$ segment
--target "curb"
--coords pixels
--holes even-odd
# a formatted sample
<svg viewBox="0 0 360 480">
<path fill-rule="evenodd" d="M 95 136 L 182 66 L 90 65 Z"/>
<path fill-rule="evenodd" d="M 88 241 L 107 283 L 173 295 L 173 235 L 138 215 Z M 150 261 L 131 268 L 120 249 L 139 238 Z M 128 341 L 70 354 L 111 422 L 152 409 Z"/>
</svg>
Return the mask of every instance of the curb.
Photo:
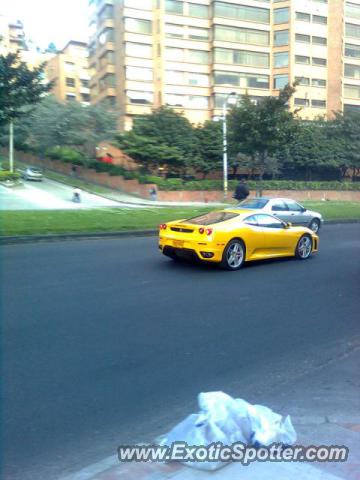
<svg viewBox="0 0 360 480">
<path fill-rule="evenodd" d="M 110 238 L 142 237 L 149 236 L 154 236 L 158 234 L 158 230 L 132 230 L 134 231 L 112 232 L 102 232 L 71 234 L 59 234 L 39 235 L 17 236 L 10 236 L 0 237 L 0 245 L 13 244 L 31 243 L 43 241 L 50 242 L 70 240 L 83 240 L 87 239 Z"/>
<path fill-rule="evenodd" d="M 44 241 L 48 242 L 66 240 L 82 240 L 87 239 L 110 238 L 144 237 L 145 236 L 154 236 L 158 234 L 158 230 L 136 230 L 112 232 L 92 232 L 60 234 L 38 235 L 16 236 L 0 236 L 0 245 L 30 243 Z M 330 220 L 325 222 L 325 227 L 328 225 L 355 224 L 360 223 L 360 220 Z"/>
</svg>

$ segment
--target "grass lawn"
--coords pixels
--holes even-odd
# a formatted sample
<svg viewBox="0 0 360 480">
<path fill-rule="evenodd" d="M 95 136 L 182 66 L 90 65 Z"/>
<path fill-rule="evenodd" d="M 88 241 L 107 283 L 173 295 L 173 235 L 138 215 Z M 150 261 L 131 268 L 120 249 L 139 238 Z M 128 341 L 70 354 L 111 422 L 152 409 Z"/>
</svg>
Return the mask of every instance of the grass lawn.
<svg viewBox="0 0 360 480">
<path fill-rule="evenodd" d="M 180 207 L 167 208 L 125 209 L 106 208 L 87 210 L 73 210 L 33 211 L 0 211 L 0 235 L 27 235 L 88 232 L 104 232 L 134 230 L 155 229 L 161 223 L 180 218 L 188 218 L 210 210 L 209 207 L 200 208 Z M 360 220 L 360 203 L 352 202 L 305 202 L 306 207 L 321 212 L 326 220 L 347 219 L 345 220 L 355 219 Z"/>
<path fill-rule="evenodd" d="M 121 209 L 109 208 L 86 210 L 62 210 L 40 211 L 28 210 L 30 211 L 0 211 L 0 235 L 28 235 L 66 233 L 95 232 L 102 232 L 155 229 L 161 223 L 180 218 L 188 218 L 204 212 L 209 211 L 209 208 L 199 208 L 175 207 L 173 208 L 131 209 Z"/>
</svg>

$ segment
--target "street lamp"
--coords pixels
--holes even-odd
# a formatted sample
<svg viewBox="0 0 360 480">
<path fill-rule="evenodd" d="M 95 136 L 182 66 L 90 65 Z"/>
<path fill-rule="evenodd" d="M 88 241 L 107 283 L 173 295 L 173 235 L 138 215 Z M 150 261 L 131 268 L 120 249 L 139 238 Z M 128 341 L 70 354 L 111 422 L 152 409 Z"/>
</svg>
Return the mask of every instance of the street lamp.
<svg viewBox="0 0 360 480">
<path fill-rule="evenodd" d="M 224 101 L 223 106 L 223 113 L 222 117 L 223 121 L 223 184 L 224 200 L 226 200 L 228 195 L 228 163 L 227 140 L 227 119 L 226 121 L 227 105 L 236 103 L 236 92 L 232 92 L 227 95 Z"/>
</svg>

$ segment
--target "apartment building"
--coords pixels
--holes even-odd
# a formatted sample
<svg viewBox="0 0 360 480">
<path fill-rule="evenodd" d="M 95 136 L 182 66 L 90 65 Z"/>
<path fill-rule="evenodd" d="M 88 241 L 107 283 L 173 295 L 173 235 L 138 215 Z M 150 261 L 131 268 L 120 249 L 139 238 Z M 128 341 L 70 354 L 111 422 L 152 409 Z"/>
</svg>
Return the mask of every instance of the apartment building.
<svg viewBox="0 0 360 480">
<path fill-rule="evenodd" d="M 25 36 L 23 24 L 20 20 L 10 21 L 6 16 L 0 15 L 0 54 L 5 55 L 10 52 L 14 53 L 18 51 L 22 51 L 26 47 L 25 42 Z"/>
<path fill-rule="evenodd" d="M 90 42 L 90 84 L 92 101 L 108 104 L 119 110 L 120 129 L 130 129 L 134 116 L 149 113 L 154 106 L 167 105 L 184 112 L 193 124 L 221 116 L 224 103 L 230 93 L 242 94 L 248 93 L 254 101 L 260 101 L 262 97 L 275 94 L 287 83 L 298 79 L 299 85 L 289 108 L 300 109 L 301 117 L 310 119 L 319 116 L 331 117 L 333 111 L 360 108 L 360 0 L 223 0 L 89 0 L 91 37 Z"/>
<path fill-rule="evenodd" d="M 90 89 L 89 85 L 90 81 L 88 58 L 88 44 L 76 41 L 70 41 L 63 50 L 58 53 L 48 60 L 45 69 L 46 76 L 49 81 L 54 81 L 54 85 L 53 92 L 56 98 L 61 101 L 78 101 L 85 105 L 90 105 Z"/>
</svg>

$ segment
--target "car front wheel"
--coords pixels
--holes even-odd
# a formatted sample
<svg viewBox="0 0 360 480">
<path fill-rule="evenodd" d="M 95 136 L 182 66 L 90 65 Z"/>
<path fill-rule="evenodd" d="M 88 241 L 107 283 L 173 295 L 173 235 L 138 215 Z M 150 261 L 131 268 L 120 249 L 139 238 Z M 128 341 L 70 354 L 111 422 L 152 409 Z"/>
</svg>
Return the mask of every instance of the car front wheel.
<svg viewBox="0 0 360 480">
<path fill-rule="evenodd" d="M 313 219 L 310 223 L 309 228 L 315 233 L 317 233 L 319 231 L 320 227 L 320 221 L 317 219 Z"/>
<path fill-rule="evenodd" d="M 303 235 L 299 240 L 297 245 L 296 247 L 295 256 L 300 259 L 304 260 L 310 257 L 312 252 L 312 246 L 313 248 L 312 241 L 310 235 Z"/>
<path fill-rule="evenodd" d="M 240 239 L 234 239 L 229 242 L 224 251 L 222 260 L 221 267 L 228 270 L 236 270 L 240 269 L 243 265 L 245 261 L 245 245 Z"/>
</svg>

